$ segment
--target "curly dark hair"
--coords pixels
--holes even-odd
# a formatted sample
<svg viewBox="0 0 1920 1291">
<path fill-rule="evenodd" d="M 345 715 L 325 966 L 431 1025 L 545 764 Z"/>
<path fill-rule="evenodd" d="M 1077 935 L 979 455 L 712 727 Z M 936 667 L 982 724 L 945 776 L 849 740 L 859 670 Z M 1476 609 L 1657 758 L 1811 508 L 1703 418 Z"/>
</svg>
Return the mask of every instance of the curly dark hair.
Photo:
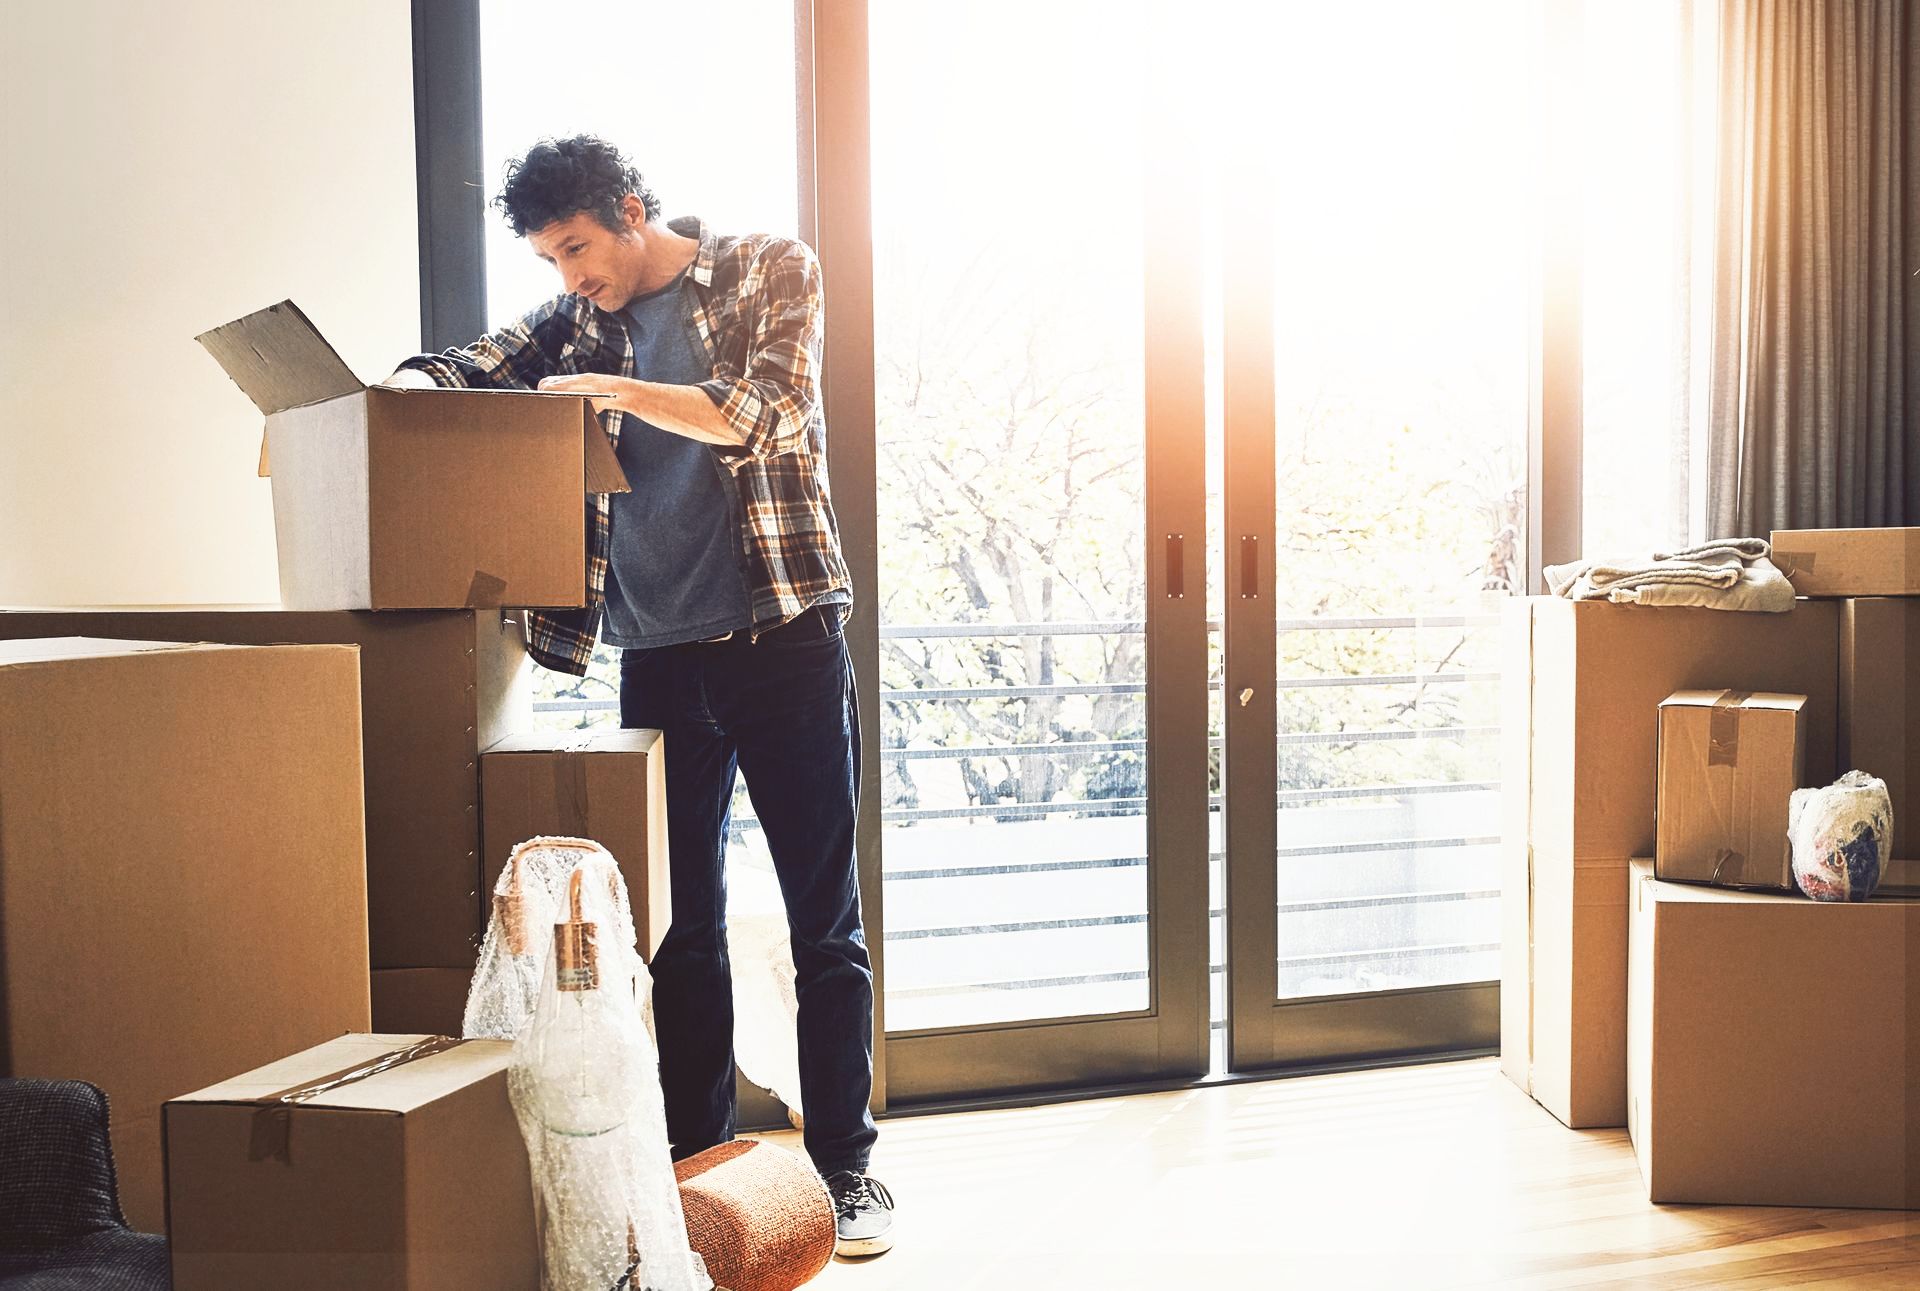
<svg viewBox="0 0 1920 1291">
<path fill-rule="evenodd" d="M 593 135 L 578 135 L 563 139 L 541 139 L 521 157 L 506 164 L 503 189 L 491 204 L 504 214 L 514 234 L 521 237 L 582 211 L 591 212 L 602 225 L 617 233 L 625 231 L 620 208 L 625 195 L 632 194 L 642 200 L 649 222 L 658 218 L 662 206 L 641 175 L 613 145 Z"/>
</svg>

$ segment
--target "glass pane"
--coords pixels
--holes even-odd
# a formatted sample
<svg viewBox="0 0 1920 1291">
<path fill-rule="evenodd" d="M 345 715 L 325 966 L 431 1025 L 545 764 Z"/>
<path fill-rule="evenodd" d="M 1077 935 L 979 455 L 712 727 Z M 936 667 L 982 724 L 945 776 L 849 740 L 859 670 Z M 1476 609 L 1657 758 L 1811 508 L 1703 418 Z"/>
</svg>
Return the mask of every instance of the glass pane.
<svg viewBox="0 0 1920 1291">
<path fill-rule="evenodd" d="M 1586 71 L 1582 124 L 1582 288 L 1584 356 L 1583 551 L 1593 554 L 1638 555 L 1687 545 L 1689 465 L 1684 356 L 1686 293 L 1683 189 L 1687 131 L 1681 65 L 1682 7 L 1665 0 L 1585 0 L 1583 33 Z"/>
<path fill-rule="evenodd" d="M 1497 601 L 1522 589 L 1529 291 L 1529 43 L 1533 6 L 1524 0 L 1488 0 L 1442 5 L 1404 0 L 1363 6 L 1288 6 L 1263 109 L 1295 127 L 1271 133 L 1275 169 L 1279 822 L 1278 996 L 1292 998 L 1487 979 L 1498 976 Z"/>
<path fill-rule="evenodd" d="M 793 10 L 791 0 L 705 0 L 698 6 L 639 6 L 619 0 L 586 0 L 566 7 L 564 23 L 550 10 L 504 0 L 481 0 L 483 182 L 489 199 L 499 190 L 504 164 L 542 136 L 596 133 L 620 146 L 664 204 L 664 216 L 697 215 L 722 232 L 798 233 Z M 549 731 L 618 724 L 618 652 L 602 645 L 584 678 L 536 670 L 535 725 Z M 511 320 L 563 290 L 557 276 L 489 210 L 486 226 L 487 313 L 494 326 Z M 737 925 L 750 916 L 778 917 L 782 906 L 744 782 L 736 790 L 730 842 L 729 916 Z M 608 74 L 583 65 L 596 50 L 693 49 L 711 46 L 716 31 L 726 31 L 729 74 L 725 93 L 716 93 L 712 67 L 700 58 L 646 58 L 644 74 Z M 582 46 L 581 31 L 593 32 L 591 46 Z M 696 115 L 680 105 L 699 104 Z"/>
<path fill-rule="evenodd" d="M 503 165 L 541 137 L 594 133 L 620 146 L 661 200 L 666 218 L 695 214 L 721 231 L 798 234 L 793 0 L 704 0 L 694 5 L 643 5 L 624 0 L 581 0 L 556 10 L 509 0 L 481 0 L 484 186 L 489 200 L 500 187 Z M 510 320 L 558 293 L 558 277 L 489 212 L 486 242 L 489 317 L 496 323 Z M 713 57 L 651 56 L 605 66 L 610 51 L 717 51 L 718 33 L 724 33 L 725 82 L 717 81 Z"/>
<path fill-rule="evenodd" d="M 989 0 L 960 7 L 877 0 L 871 10 L 876 385 L 879 490 L 882 742 L 887 1018 L 892 1031 L 1145 1009 L 1149 1004 L 1145 804 L 1143 498 L 1142 6 L 1095 0 Z"/>
</svg>

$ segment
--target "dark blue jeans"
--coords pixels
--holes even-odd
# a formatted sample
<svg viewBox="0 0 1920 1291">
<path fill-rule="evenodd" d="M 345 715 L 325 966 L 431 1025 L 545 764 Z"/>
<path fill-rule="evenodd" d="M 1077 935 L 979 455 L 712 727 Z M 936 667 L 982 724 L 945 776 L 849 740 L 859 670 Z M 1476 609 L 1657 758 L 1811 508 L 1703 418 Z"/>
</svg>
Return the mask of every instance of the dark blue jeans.
<svg viewBox="0 0 1920 1291">
<path fill-rule="evenodd" d="M 668 1131 L 676 1160 L 733 1138 L 736 1118 L 730 967 L 725 936 L 725 840 L 736 774 L 744 774 L 786 904 L 797 976 L 799 1069 L 806 1150 L 821 1173 L 866 1168 L 877 1131 L 868 1108 L 872 1079 L 873 977 L 862 924 L 854 854 L 855 804 L 859 763 L 858 716 L 838 606 L 813 609 L 752 643 L 744 631 L 728 639 L 622 652 L 621 724 L 664 731 L 672 925 L 653 961 L 655 1016 Z"/>
</svg>

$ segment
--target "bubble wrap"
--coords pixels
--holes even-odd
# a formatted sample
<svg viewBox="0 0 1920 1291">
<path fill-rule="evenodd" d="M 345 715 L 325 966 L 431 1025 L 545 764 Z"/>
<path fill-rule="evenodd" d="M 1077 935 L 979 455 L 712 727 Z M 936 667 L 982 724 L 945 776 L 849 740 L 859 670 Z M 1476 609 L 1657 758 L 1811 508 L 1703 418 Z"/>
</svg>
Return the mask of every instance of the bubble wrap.
<svg viewBox="0 0 1920 1291">
<path fill-rule="evenodd" d="M 790 1109 L 789 1118 L 799 1125 L 801 1105 L 796 1027 L 797 1011 L 796 975 L 784 902 L 773 874 L 743 864 L 729 868 L 727 903 L 727 936 L 735 1017 L 735 1057 L 743 1076 L 771 1092 Z"/>
<path fill-rule="evenodd" d="M 1884 781 L 1853 769 L 1829 787 L 1796 790 L 1790 798 L 1788 831 L 1795 882 L 1804 894 L 1818 901 L 1866 901 L 1881 881 L 1893 819 L 1891 801 Z"/>
<path fill-rule="evenodd" d="M 493 911 L 467 1004 L 464 1035 L 514 1041 L 508 1089 L 529 1152 L 542 1254 L 542 1291 L 710 1291 L 712 1283 L 699 1256 L 690 1250 L 669 1150 L 654 1040 L 649 1023 L 651 976 L 639 956 L 627 894 L 614 858 L 594 842 L 540 837 L 518 846 L 495 888 Z M 591 925 L 596 983 L 591 989 L 562 990 L 556 974 L 555 927 L 573 917 Z M 580 875 L 578 915 L 569 896 L 576 872 Z"/>
</svg>

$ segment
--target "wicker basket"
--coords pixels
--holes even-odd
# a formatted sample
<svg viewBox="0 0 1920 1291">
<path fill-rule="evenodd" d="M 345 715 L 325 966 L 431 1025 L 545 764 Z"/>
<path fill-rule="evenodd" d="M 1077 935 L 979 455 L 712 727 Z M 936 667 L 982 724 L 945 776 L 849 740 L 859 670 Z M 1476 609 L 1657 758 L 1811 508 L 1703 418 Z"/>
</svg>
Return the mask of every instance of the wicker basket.
<svg viewBox="0 0 1920 1291">
<path fill-rule="evenodd" d="M 826 1186 L 808 1161 L 780 1147 L 752 1140 L 734 1140 L 703 1152 L 675 1164 L 690 1245 L 701 1255 L 716 1286 L 731 1291 L 791 1291 L 816 1277 L 830 1262 L 836 1245 L 835 1216 Z"/>
</svg>

